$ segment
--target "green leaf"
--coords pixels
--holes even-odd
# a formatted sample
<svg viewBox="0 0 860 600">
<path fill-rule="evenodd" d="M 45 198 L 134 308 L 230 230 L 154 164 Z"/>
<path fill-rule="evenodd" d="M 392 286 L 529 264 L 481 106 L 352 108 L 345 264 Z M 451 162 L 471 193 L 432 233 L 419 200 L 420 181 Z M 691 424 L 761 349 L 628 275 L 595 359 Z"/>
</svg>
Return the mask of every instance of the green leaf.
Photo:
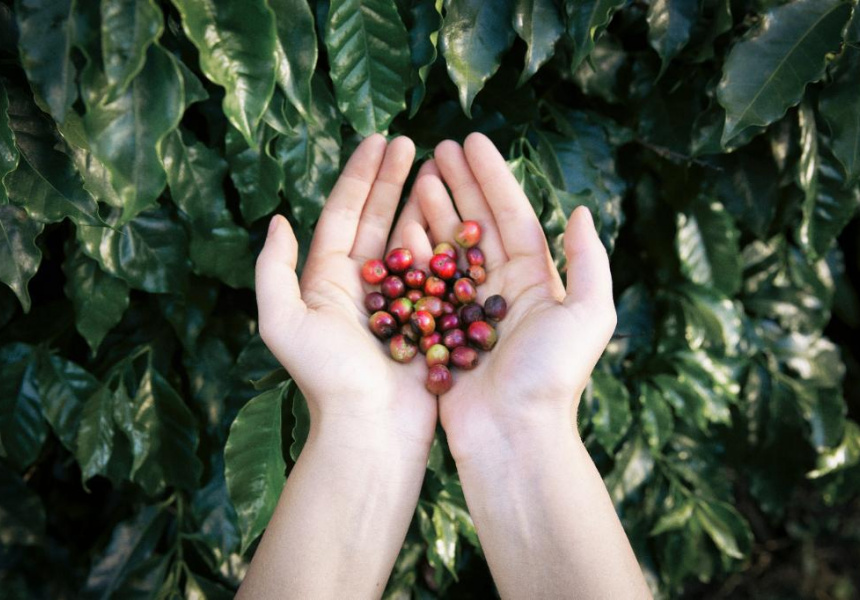
<svg viewBox="0 0 860 600">
<path fill-rule="evenodd" d="M 691 349 L 707 348 L 725 355 L 736 355 L 742 338 L 742 326 L 741 315 L 734 303 L 716 289 L 691 285 L 684 285 L 679 288 L 682 294 L 682 307 L 685 319 L 685 336 Z"/>
<path fill-rule="evenodd" d="M 111 98 L 109 85 L 106 79 L 97 76 L 86 82 L 87 113 L 83 119 L 91 151 L 110 170 L 112 183 L 122 200 L 123 210 L 120 225 L 127 223 L 142 211 L 154 206 L 166 183 L 165 175 L 159 159 L 158 149 L 164 137 L 178 126 L 184 107 L 183 84 L 181 75 L 170 55 L 158 45 L 152 45 L 147 52 L 146 63 L 143 69 L 129 84 L 123 93 Z"/>
<path fill-rule="evenodd" d="M 831 135 L 831 149 L 843 168 L 846 175 L 846 184 L 851 185 L 860 180 L 860 48 L 846 47 L 833 81 L 819 96 L 819 112 L 829 126 Z M 860 10 L 855 7 L 855 13 L 860 14 Z M 860 22 L 856 15 L 853 21 Z"/>
<path fill-rule="evenodd" d="M 167 485 L 190 491 L 196 489 L 203 467 L 196 455 L 198 436 L 196 421 L 180 396 L 158 372 L 150 366 L 144 374 L 133 401 L 133 426 L 143 444 L 139 452 L 135 447 L 134 462 L 131 474 L 132 480 L 139 484 L 149 495 L 158 495 Z"/>
<path fill-rule="evenodd" d="M 247 230 L 236 225 L 227 209 L 223 189 L 223 182 L 227 169 L 227 164 L 216 152 L 196 141 L 186 145 L 180 132 L 174 132 L 166 138 L 161 150 L 162 158 L 173 198 L 179 208 L 187 217 L 191 224 L 190 257 L 196 273 L 218 278 L 233 287 L 253 287 L 253 260 L 248 243 L 249 236 Z"/>
<path fill-rule="evenodd" d="M 591 417 L 596 438 L 608 453 L 612 453 L 618 443 L 625 435 L 632 421 L 629 394 L 626 388 L 619 380 L 608 374 L 601 371 L 593 371 L 591 378 L 591 392 L 597 406 Z"/>
<path fill-rule="evenodd" d="M 232 600 L 235 594 L 219 584 L 201 575 L 186 571 L 187 578 L 185 586 L 185 600 Z"/>
<path fill-rule="evenodd" d="M 8 201 L 8 196 L 4 180 L 5 176 L 17 168 L 19 159 L 19 154 L 15 144 L 15 137 L 13 132 L 8 114 L 9 106 L 9 101 L 5 88 L 0 81 L 0 205 L 5 205 Z"/>
<path fill-rule="evenodd" d="M 446 4 L 445 18 L 440 34 L 440 50 L 446 61 L 448 74 L 459 90 L 459 100 L 464 113 L 471 118 L 471 107 L 475 97 L 489 79 L 499 68 L 503 54 L 510 48 L 516 36 L 512 23 L 512 0 L 500 0 L 496 2 L 485 2 L 481 0 L 460 0 Z"/>
<path fill-rule="evenodd" d="M 44 534 L 46 520 L 44 507 L 39 496 L 27 486 L 20 476 L 0 463 L 0 543 L 6 548 L 17 546 L 35 545 L 39 543 Z"/>
<path fill-rule="evenodd" d="M 277 69 L 275 17 L 265 0 L 247 0 L 240 3 L 211 0 L 172 0 L 182 16 L 183 29 L 200 53 L 200 68 L 209 80 L 225 88 L 226 92 L 223 102 L 223 110 L 232 125 L 241 132 L 248 145 L 253 147 L 256 143 L 256 130 L 273 94 Z"/>
<path fill-rule="evenodd" d="M 66 278 L 64 289 L 66 295 L 72 302 L 75 313 L 75 323 L 78 331 L 87 342 L 94 356 L 101 342 L 109 331 L 118 324 L 129 305 L 129 287 L 125 282 L 102 271 L 97 262 L 84 255 L 79 246 L 72 251 L 68 252 L 62 268 Z"/>
<path fill-rule="evenodd" d="M 674 418 L 669 404 L 655 387 L 643 383 L 639 397 L 641 408 L 640 418 L 648 445 L 655 450 L 660 450 L 671 437 L 674 430 Z"/>
<path fill-rule="evenodd" d="M 838 472 L 860 463 L 860 428 L 854 421 L 847 421 L 842 439 L 839 445 L 819 453 L 816 462 L 816 468 L 806 475 L 810 478 L 819 478 L 832 473 Z"/>
<path fill-rule="evenodd" d="M 424 99 L 426 91 L 426 84 L 431 68 L 436 61 L 438 53 L 437 48 L 439 34 L 442 24 L 442 0 L 416 0 L 411 9 L 413 24 L 409 32 L 409 41 L 411 53 L 412 66 L 414 71 L 413 86 L 409 101 L 409 117 L 413 118 L 418 111 Z"/>
<path fill-rule="evenodd" d="M 456 577 L 457 573 L 456 567 L 457 545 L 458 547 L 457 524 L 438 505 L 434 505 L 431 518 L 435 534 L 433 542 L 433 550 L 450 573 Z"/>
<path fill-rule="evenodd" d="M 268 0 L 268 5 L 274 11 L 277 35 L 276 44 L 277 65 L 276 80 L 278 85 L 291 103 L 305 119 L 310 117 L 312 98 L 311 80 L 318 58 L 317 42 L 313 16 L 306 0 Z"/>
<path fill-rule="evenodd" d="M 101 11 L 101 42 L 105 76 L 114 94 L 122 94 L 128 85 L 143 69 L 149 47 L 159 38 L 163 30 L 163 15 L 156 3 L 152 0 L 102 0 L 100 5 Z"/>
<path fill-rule="evenodd" d="M 108 545 L 95 557 L 84 587 L 83 596 L 89 599 L 107 600 L 115 595 L 132 572 L 152 554 L 168 523 L 167 514 L 157 506 L 146 506 L 132 517 L 118 524 L 113 530 Z"/>
<path fill-rule="evenodd" d="M 42 415 L 41 405 L 35 379 L 36 364 L 32 348 L 25 344 L 16 343 L 0 347 L 0 451 L 20 471 L 31 465 L 37 457 L 47 436 L 48 426 Z"/>
<path fill-rule="evenodd" d="M 649 536 L 655 536 L 667 532 L 683 528 L 693 515 L 695 503 L 689 500 L 684 500 L 678 504 L 671 510 L 662 515 L 649 533 Z"/>
<path fill-rule="evenodd" d="M 842 439 L 845 431 L 847 408 L 840 389 L 831 388 L 818 390 L 802 384 L 793 386 L 800 411 L 810 427 L 812 445 L 819 452 L 823 452 L 832 447 L 837 446 Z"/>
<path fill-rule="evenodd" d="M 227 159 L 230 165 L 230 176 L 239 193 L 240 199 L 240 208 L 245 221 L 249 224 L 272 213 L 280 203 L 278 192 L 282 184 L 283 172 L 278 163 L 270 153 L 271 130 L 267 128 L 259 149 L 247 148 L 235 154 L 228 155 Z"/>
<path fill-rule="evenodd" d="M 76 439 L 83 406 L 87 401 L 100 387 L 99 381 L 82 367 L 71 361 L 59 356 L 50 354 L 43 348 L 38 353 L 35 377 L 41 403 L 42 413 L 59 439 L 68 450 L 74 453 L 76 449 Z"/>
<path fill-rule="evenodd" d="M 35 238 L 41 234 L 44 225 L 28 217 L 25 211 L 15 206 L 7 205 L 0 205 L 0 281 L 9 286 L 18 298 L 25 312 L 30 312 L 31 301 L 28 289 L 28 283 L 38 270 L 43 255 L 35 243 Z"/>
<path fill-rule="evenodd" d="M 621 103 L 625 94 L 625 90 L 621 83 L 621 77 L 628 62 L 628 56 L 618 38 L 610 34 L 604 34 L 597 42 L 587 61 L 582 62 L 574 73 L 574 80 L 584 94 L 601 98 L 609 103 Z"/>
<path fill-rule="evenodd" d="M 310 429 L 310 413 L 307 405 L 307 401 L 299 388 L 297 386 L 292 399 L 292 413 L 294 420 L 294 425 L 291 433 L 293 442 L 292 440 L 289 451 L 290 457 L 293 461 L 297 460 L 308 438 Z"/>
<path fill-rule="evenodd" d="M 275 143 L 275 155 L 284 170 L 284 192 L 291 206 L 292 213 L 300 225 L 309 228 L 316 220 L 339 174 L 340 150 L 340 120 L 330 94 L 319 78 L 314 78 L 314 102 L 312 108 L 313 122 L 300 123 L 292 136 L 279 136 Z"/>
<path fill-rule="evenodd" d="M 240 410 L 231 426 L 225 449 L 225 475 L 230 498 L 236 510 L 242 539 L 241 550 L 242 554 L 267 526 L 286 480 L 286 465 L 283 457 L 281 433 L 282 402 L 290 387 L 286 384 L 262 393 L 251 400 Z"/>
<path fill-rule="evenodd" d="M 71 18 L 74 0 L 15 0 L 15 11 L 19 32 L 19 48 L 22 65 L 33 88 L 56 121 L 63 123 L 67 113 L 77 97 L 76 74 L 71 58 L 71 51 L 74 27 Z"/>
<path fill-rule="evenodd" d="M 647 17 L 649 43 L 661 58 L 661 68 L 658 76 L 662 76 L 671 61 L 688 43 L 694 26 L 699 16 L 700 8 L 698 0 L 654 0 L 649 7 Z"/>
<path fill-rule="evenodd" d="M 620 505 L 624 500 L 628 498 L 651 477 L 654 466 L 654 460 L 641 436 L 635 435 L 622 445 L 614 457 L 615 463 L 613 469 L 605 478 L 605 483 L 612 499 L 616 506 Z"/>
<path fill-rule="evenodd" d="M 404 97 L 409 77 L 410 58 L 407 33 L 393 0 L 332 0 L 327 22 L 325 40 L 328 51 L 330 71 L 338 107 L 360 135 L 367 136 L 375 132 L 385 132 L 396 115 L 406 108 Z"/>
<path fill-rule="evenodd" d="M 723 146 L 749 126 L 766 126 L 783 116 L 788 108 L 799 102 L 807 84 L 820 79 L 824 72 L 827 53 L 837 52 L 841 42 L 843 29 L 851 13 L 851 3 L 844 0 L 795 0 L 786 4 L 772 8 L 763 16 L 760 26 L 744 39 L 734 45 L 724 65 L 722 78 L 717 89 L 717 99 L 726 111 L 726 120 L 722 138 Z"/>
<path fill-rule="evenodd" d="M 676 245 L 682 273 L 693 282 L 705 286 L 713 286 L 730 297 L 739 290 L 741 279 L 741 268 L 738 231 L 730 216 L 719 201 L 698 198 L 688 213 L 678 213 Z"/>
<path fill-rule="evenodd" d="M 169 216 L 165 208 L 144 211 L 128 223 L 118 229 L 99 227 L 78 227 L 77 234 L 83 252 L 97 261 L 106 272 L 127 282 L 130 287 L 153 293 L 174 293 L 184 289 L 188 270 L 187 259 L 187 239 L 183 228 Z M 115 211 L 107 221 L 114 225 L 119 219 Z"/>
<path fill-rule="evenodd" d="M 565 0 L 565 7 L 568 19 L 568 34 L 574 44 L 574 53 L 571 66 L 571 71 L 575 71 L 586 57 L 590 54 L 594 47 L 596 42 L 608 25 L 614 12 L 626 3 L 626 0 Z"/>
<path fill-rule="evenodd" d="M 548 61 L 554 53 L 556 44 L 564 32 L 564 26 L 556 3 L 552 0 L 515 0 L 513 11 L 513 28 L 519 36 L 527 45 L 527 49 L 524 68 L 517 85 L 522 85 L 536 73 L 542 65 Z"/>
<path fill-rule="evenodd" d="M 123 410 L 116 404 L 128 402 L 128 397 L 121 385 L 121 392 L 114 393 L 104 384 L 88 398 L 81 409 L 80 421 L 76 439 L 74 453 L 81 470 L 81 479 L 83 484 L 96 475 L 112 476 L 118 469 L 124 478 L 128 475 L 130 467 L 130 451 L 129 442 L 122 430 L 116 428 L 115 413 Z M 118 468 L 124 464 L 126 469 Z"/>
<path fill-rule="evenodd" d="M 730 504 L 718 501 L 701 501 L 696 504 L 695 514 L 699 523 L 721 552 L 732 558 L 742 560 L 749 555 L 752 543 L 752 534 L 746 521 Z"/>
</svg>

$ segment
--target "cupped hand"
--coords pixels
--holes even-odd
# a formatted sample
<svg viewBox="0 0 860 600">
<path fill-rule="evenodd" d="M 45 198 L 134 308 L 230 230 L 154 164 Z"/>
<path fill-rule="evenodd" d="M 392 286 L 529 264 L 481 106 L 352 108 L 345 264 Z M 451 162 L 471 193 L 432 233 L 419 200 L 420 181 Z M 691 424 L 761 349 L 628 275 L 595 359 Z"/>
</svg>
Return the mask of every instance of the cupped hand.
<svg viewBox="0 0 860 600">
<path fill-rule="evenodd" d="M 299 247 L 288 221 L 280 216 L 273 217 L 266 242 L 256 264 L 256 283 L 260 333 L 265 343 L 292 376 L 308 400 L 313 427 L 319 424 L 368 436 L 379 430 L 404 441 L 430 447 L 437 417 L 436 400 L 424 389 L 424 361 L 415 360 L 406 366 L 389 359 L 387 346 L 371 334 L 363 298 L 372 289 L 360 279 L 360 269 L 365 260 L 384 256 L 398 202 L 414 158 L 414 144 L 403 136 L 389 143 L 378 133 L 364 140 L 350 158 L 331 193 L 319 218 L 300 282 L 295 272 Z M 391 239 L 393 248 L 402 245 L 412 248 L 419 264 L 428 262 L 431 250 L 421 222 L 420 210 L 405 210 Z M 433 173 L 428 166 L 422 173 Z"/>
<path fill-rule="evenodd" d="M 582 206 L 572 213 L 563 238 L 568 265 L 566 290 L 552 260 L 542 228 L 525 194 L 490 140 L 479 134 L 471 134 L 462 146 L 447 140 L 436 148 L 435 161 L 441 176 L 429 172 L 418 179 L 414 187 L 434 242 L 450 240 L 460 220 L 478 220 L 484 232 L 480 247 L 485 254 L 486 283 L 479 287 L 479 302 L 494 294 L 502 294 L 508 303 L 508 314 L 497 326 L 499 341 L 492 351 L 480 354 L 480 364 L 472 371 L 454 371 L 454 387 L 439 399 L 439 416 L 455 458 L 466 459 L 478 453 L 494 453 L 561 428 L 575 432 L 576 409 L 591 372 L 612 335 L 616 322 L 608 257 L 598 237 L 589 211 Z M 443 179 L 453 194 L 453 203 L 444 186 Z"/>
</svg>

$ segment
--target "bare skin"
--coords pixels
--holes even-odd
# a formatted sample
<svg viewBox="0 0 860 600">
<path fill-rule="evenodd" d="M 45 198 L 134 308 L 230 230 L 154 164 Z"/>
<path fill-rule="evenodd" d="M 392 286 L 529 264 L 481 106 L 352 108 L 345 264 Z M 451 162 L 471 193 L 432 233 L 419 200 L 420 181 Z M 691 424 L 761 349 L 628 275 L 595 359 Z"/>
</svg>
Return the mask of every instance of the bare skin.
<svg viewBox="0 0 860 600">
<path fill-rule="evenodd" d="M 564 237 L 569 264 L 567 291 L 553 267 L 541 228 L 521 189 L 488 138 L 472 134 L 463 147 L 446 141 L 436 149 L 436 160 L 423 164 L 411 197 L 392 231 L 392 220 L 415 150 L 409 139 L 399 138 L 387 145 L 381 136 L 371 136 L 358 147 L 332 192 L 318 224 L 301 283 L 295 275 L 298 246 L 286 220 L 276 216 L 256 269 L 261 336 L 307 396 L 312 422 L 309 440 L 290 477 L 238 597 L 277 598 L 380 597 L 415 509 L 437 417 L 446 431 L 481 542 L 502 598 L 647 598 L 649 592 L 599 475 L 576 433 L 575 418 L 579 398 L 616 325 L 608 260 L 586 210 L 574 211 Z M 360 264 L 392 247 L 407 246 L 426 269 L 433 242 L 450 240 L 459 220 L 460 216 L 481 222 L 488 277 L 479 298 L 500 292 L 508 300 L 509 314 L 499 326 L 500 342 L 473 372 L 457 372 L 454 389 L 437 400 L 424 389 L 424 361 L 404 365 L 394 363 L 368 330 L 362 300 L 369 288 L 359 280 Z M 453 203 L 444 188 L 443 179 L 454 193 Z"/>
</svg>

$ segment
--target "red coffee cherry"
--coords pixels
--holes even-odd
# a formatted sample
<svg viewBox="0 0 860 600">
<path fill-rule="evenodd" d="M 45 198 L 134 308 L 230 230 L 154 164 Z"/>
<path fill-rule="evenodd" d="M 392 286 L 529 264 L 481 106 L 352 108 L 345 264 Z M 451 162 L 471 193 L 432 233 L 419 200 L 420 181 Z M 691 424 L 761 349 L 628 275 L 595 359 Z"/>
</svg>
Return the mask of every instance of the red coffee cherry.
<svg viewBox="0 0 860 600">
<path fill-rule="evenodd" d="M 449 361 L 449 350 L 443 345 L 439 344 L 435 344 L 426 351 L 426 362 L 429 368 L 437 364 L 447 365 Z"/>
<path fill-rule="evenodd" d="M 369 327 L 372 333 L 381 339 L 387 339 L 393 335 L 397 328 L 397 323 L 395 317 L 384 311 L 379 311 L 372 314 L 369 318 Z"/>
<path fill-rule="evenodd" d="M 395 362 L 407 363 L 411 361 L 417 353 L 417 346 L 404 335 L 399 334 L 391 338 L 389 345 L 390 353 Z"/>
<path fill-rule="evenodd" d="M 466 336 L 470 342 L 482 350 L 487 351 L 491 350 L 497 341 L 497 334 L 494 328 L 488 323 L 484 321 L 478 321 L 469 325 Z"/>
<path fill-rule="evenodd" d="M 455 234 L 455 240 L 462 248 L 470 248 L 475 246 L 481 241 L 481 229 L 480 225 L 477 221 L 467 220 L 459 224 Z"/>
<path fill-rule="evenodd" d="M 364 263 L 361 269 L 361 277 L 368 283 L 374 285 L 379 284 L 388 274 L 385 264 L 380 259 L 370 259 Z"/>
<path fill-rule="evenodd" d="M 413 263 L 413 256 L 410 250 L 403 248 L 396 248 L 389 252 L 385 259 L 385 263 L 389 270 L 394 273 L 401 273 L 407 270 Z"/>
<path fill-rule="evenodd" d="M 387 301 L 383 295 L 378 292 L 370 292 L 365 296 L 364 305 L 368 312 L 372 313 L 386 309 Z"/>
<path fill-rule="evenodd" d="M 459 346 L 450 351 L 450 364 L 458 368 L 465 370 L 470 370 L 476 367 L 479 361 L 478 352 L 473 348 L 466 346 Z"/>
<path fill-rule="evenodd" d="M 441 395 L 450 390 L 453 384 L 453 379 L 449 369 L 445 366 L 440 364 L 436 364 L 429 369 L 425 386 L 430 393 L 436 395 Z"/>
<path fill-rule="evenodd" d="M 381 294 L 390 299 L 394 299 L 403 296 L 405 292 L 405 285 L 402 279 L 395 275 L 389 275 L 384 279 L 380 285 Z"/>
</svg>

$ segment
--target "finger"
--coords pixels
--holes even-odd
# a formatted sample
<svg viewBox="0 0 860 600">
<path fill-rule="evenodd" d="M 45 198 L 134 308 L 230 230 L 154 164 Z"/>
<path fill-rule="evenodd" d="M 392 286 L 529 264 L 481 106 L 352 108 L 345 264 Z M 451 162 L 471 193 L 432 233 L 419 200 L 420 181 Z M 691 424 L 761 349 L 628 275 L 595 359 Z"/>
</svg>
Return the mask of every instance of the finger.
<svg viewBox="0 0 860 600">
<path fill-rule="evenodd" d="M 403 247 L 403 228 L 410 222 L 417 222 L 426 231 L 428 224 L 423 212 L 421 211 L 414 183 L 409 196 L 409 197 L 395 225 L 389 241 L 389 248 Z M 434 160 L 427 160 L 421 165 L 416 176 L 415 181 L 426 175 L 433 174 L 438 176 L 439 172 Z"/>
<path fill-rule="evenodd" d="M 468 135 L 464 145 L 464 151 L 469 165 L 491 209 L 500 232 L 503 245 L 507 256 L 512 259 L 516 257 L 542 255 L 548 252 L 544 235 L 537 217 L 527 198 L 499 152 L 487 137 L 478 133 Z"/>
<path fill-rule="evenodd" d="M 598 313 L 609 312 L 614 316 L 614 307 L 611 275 L 607 253 L 596 232 L 591 214 L 587 208 L 581 206 L 574 210 L 568 222 L 564 236 L 564 248 L 568 263 L 567 270 L 567 294 L 564 303 L 569 306 L 586 305 L 595 309 Z"/>
<path fill-rule="evenodd" d="M 479 221 L 483 231 L 481 246 L 489 269 L 493 269 L 507 259 L 493 214 L 480 186 L 474 176 L 461 146 L 454 141 L 445 140 L 436 147 L 434 154 L 442 178 L 452 192 L 457 209 L 462 219 Z"/>
<path fill-rule="evenodd" d="M 382 256 L 384 252 L 399 201 L 415 155 L 415 145 L 408 137 L 398 137 L 389 143 L 382 163 L 361 216 L 351 255 L 361 261 Z"/>
<path fill-rule="evenodd" d="M 429 262 L 433 255 L 433 248 L 426 232 L 419 223 L 413 221 L 406 224 L 403 230 L 403 247 L 409 248 L 412 252 L 414 260 L 414 264 L 420 268 L 427 269 L 429 265 Z"/>
<path fill-rule="evenodd" d="M 326 202 L 315 230 L 310 252 L 311 258 L 336 253 L 348 254 L 353 247 L 361 214 L 378 173 L 385 153 L 386 141 L 382 135 L 376 133 L 362 141 L 349 159 Z"/>
<path fill-rule="evenodd" d="M 453 240 L 455 230 L 460 221 L 450 197 L 441 180 L 438 176 L 430 174 L 422 177 L 416 181 L 415 186 L 421 209 L 427 219 L 432 237 L 432 243 L 437 244 L 441 242 Z"/>
<path fill-rule="evenodd" d="M 267 345 L 289 332 L 305 314 L 306 307 L 301 297 L 298 279 L 295 271 L 298 255 L 298 244 L 290 225 L 283 216 L 275 215 L 271 220 L 265 244 L 256 262 L 256 295 L 258 308 L 260 333 Z"/>
</svg>

